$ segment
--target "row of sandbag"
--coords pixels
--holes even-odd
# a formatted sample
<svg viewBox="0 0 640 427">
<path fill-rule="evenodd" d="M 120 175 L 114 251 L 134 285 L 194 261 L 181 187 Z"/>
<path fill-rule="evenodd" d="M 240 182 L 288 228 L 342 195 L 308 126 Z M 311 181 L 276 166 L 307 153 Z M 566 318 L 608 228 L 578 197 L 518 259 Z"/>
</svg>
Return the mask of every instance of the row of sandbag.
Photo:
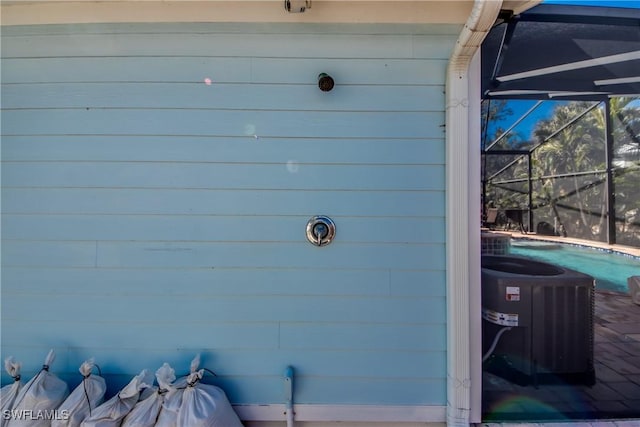
<svg viewBox="0 0 640 427">
<path fill-rule="evenodd" d="M 145 369 L 113 397 L 105 402 L 106 383 L 102 376 L 93 374 L 95 366 L 93 359 L 85 361 L 79 368 L 83 381 L 70 393 L 66 383 L 48 370 L 56 355 L 52 349 L 46 358 L 42 369 L 24 385 L 20 378 L 21 365 L 11 357 L 5 359 L 5 369 L 15 381 L 0 390 L 1 410 L 0 427 L 152 427 L 242 427 L 241 423 L 223 391 L 218 387 L 200 382 L 206 370 L 199 369 L 200 359 L 199 355 L 192 360 L 188 376 L 177 379 L 173 368 L 167 362 L 155 372 L 157 386 L 153 386 L 153 375 Z"/>
</svg>

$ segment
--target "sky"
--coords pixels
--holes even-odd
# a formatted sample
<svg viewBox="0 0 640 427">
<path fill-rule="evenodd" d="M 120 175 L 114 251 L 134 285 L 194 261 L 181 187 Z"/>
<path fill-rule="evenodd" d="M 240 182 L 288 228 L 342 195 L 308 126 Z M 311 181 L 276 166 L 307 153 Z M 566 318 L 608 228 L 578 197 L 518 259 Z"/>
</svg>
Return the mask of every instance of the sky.
<svg viewBox="0 0 640 427">
<path fill-rule="evenodd" d="M 519 134 L 522 140 L 531 140 L 533 130 L 537 122 L 551 117 L 554 107 L 561 102 L 548 100 L 543 102 L 513 129 L 510 133 L 515 133 Z M 489 134 L 493 134 L 498 127 L 505 129 L 510 128 L 519 118 L 525 114 L 536 105 L 537 100 L 509 100 L 506 105 L 514 112 L 503 121 L 490 123 L 488 128 Z"/>
</svg>

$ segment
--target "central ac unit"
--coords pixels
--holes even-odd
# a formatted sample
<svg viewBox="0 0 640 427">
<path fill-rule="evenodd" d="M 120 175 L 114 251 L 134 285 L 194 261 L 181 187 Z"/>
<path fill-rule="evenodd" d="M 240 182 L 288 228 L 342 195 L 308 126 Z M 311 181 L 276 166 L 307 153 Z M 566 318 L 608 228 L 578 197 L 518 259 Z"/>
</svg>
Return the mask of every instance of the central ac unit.
<svg viewBox="0 0 640 427">
<path fill-rule="evenodd" d="M 595 283 L 593 277 L 568 269 L 518 256 L 502 256 L 484 255 L 482 262 L 483 353 L 491 352 L 491 356 L 487 358 L 487 369 L 521 384 L 556 381 L 556 380 L 594 384 L 595 378 L 593 348 L 594 332 L 594 299 Z"/>
</svg>

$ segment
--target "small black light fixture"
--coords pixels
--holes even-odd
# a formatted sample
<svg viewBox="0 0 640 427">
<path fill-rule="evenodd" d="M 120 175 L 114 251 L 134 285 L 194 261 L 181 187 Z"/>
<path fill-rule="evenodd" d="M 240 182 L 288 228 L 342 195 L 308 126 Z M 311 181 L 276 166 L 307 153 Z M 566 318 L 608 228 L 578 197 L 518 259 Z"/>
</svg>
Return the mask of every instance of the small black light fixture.
<svg viewBox="0 0 640 427">
<path fill-rule="evenodd" d="M 332 77 L 325 73 L 321 73 L 318 77 L 318 85 L 321 91 L 326 92 L 328 92 L 332 90 L 334 86 L 334 81 Z"/>
</svg>

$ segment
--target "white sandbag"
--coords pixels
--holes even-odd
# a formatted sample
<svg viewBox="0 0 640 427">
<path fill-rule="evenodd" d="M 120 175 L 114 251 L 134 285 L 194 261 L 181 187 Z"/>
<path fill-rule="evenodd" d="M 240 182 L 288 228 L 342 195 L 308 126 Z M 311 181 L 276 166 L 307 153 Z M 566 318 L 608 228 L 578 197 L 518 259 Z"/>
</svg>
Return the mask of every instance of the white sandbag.
<svg viewBox="0 0 640 427">
<path fill-rule="evenodd" d="M 177 423 L 178 413 L 182 404 L 183 394 L 187 386 L 186 382 L 187 378 L 183 377 L 170 386 L 168 387 L 168 391 L 165 396 L 155 427 L 176 427 Z M 190 364 L 190 373 L 194 372 L 198 369 L 200 362 L 200 356 L 198 353 Z"/>
<path fill-rule="evenodd" d="M 0 389 L 0 408 L 2 415 L 0 418 L 0 427 L 7 425 L 11 415 L 10 410 L 13 409 L 15 400 L 19 392 L 23 385 L 20 374 L 21 368 L 21 363 L 15 361 L 12 355 L 5 359 L 4 365 L 6 372 L 14 379 L 13 383 L 5 386 Z"/>
<path fill-rule="evenodd" d="M 126 386 L 116 395 L 101 405 L 97 407 L 93 413 L 82 421 L 81 427 L 119 427 L 123 419 L 133 408 L 138 401 L 142 389 L 152 386 L 153 381 L 153 377 L 147 370 L 143 370 L 140 374 L 134 377 L 127 386 Z"/>
<path fill-rule="evenodd" d="M 177 421 L 177 415 L 182 403 L 182 397 L 185 390 L 187 377 L 182 377 L 174 382 L 173 384 L 167 387 L 168 390 L 164 397 L 161 409 L 156 422 L 155 427 L 176 427 Z"/>
<path fill-rule="evenodd" d="M 85 418 L 91 415 L 94 410 L 103 402 L 106 389 L 106 384 L 104 379 L 100 376 L 92 374 L 95 363 L 93 357 L 83 363 L 80 367 L 79 370 L 83 377 L 82 381 L 71 393 L 58 409 L 60 413 L 64 412 L 67 416 L 60 419 L 54 419 L 51 424 L 52 427 L 78 427 Z"/>
<path fill-rule="evenodd" d="M 133 408 L 124 418 L 119 426 L 138 427 L 146 426 L 150 427 L 154 426 L 162 404 L 162 397 L 159 398 L 157 386 L 144 391 L 154 390 L 151 394 L 146 396 L 141 394 L 140 399 Z"/>
<path fill-rule="evenodd" d="M 176 378 L 174 369 L 168 363 L 164 363 L 163 366 L 156 371 L 156 378 L 158 383 L 158 387 L 152 395 L 138 402 L 128 415 L 123 420 L 121 427 L 151 427 L 155 426 L 157 421 L 166 395 L 169 391 Z"/>
<path fill-rule="evenodd" d="M 203 384 L 200 382 L 205 370 L 200 370 L 189 375 L 187 388 L 184 392 L 181 405 L 178 412 L 177 427 L 242 427 L 242 424 L 232 407 L 226 395 L 223 390 L 213 385 Z"/>
<path fill-rule="evenodd" d="M 163 403 L 154 427 L 176 427 L 178 413 L 182 402 L 182 398 L 185 388 L 177 388 L 171 387 L 165 396 Z"/>
<path fill-rule="evenodd" d="M 50 350 L 40 371 L 22 387 L 15 401 L 8 427 L 27 427 L 50 426 L 52 419 L 63 418 L 67 415 L 56 410 L 65 399 L 69 393 L 67 383 L 48 371 L 55 358 L 55 352 Z"/>
</svg>

